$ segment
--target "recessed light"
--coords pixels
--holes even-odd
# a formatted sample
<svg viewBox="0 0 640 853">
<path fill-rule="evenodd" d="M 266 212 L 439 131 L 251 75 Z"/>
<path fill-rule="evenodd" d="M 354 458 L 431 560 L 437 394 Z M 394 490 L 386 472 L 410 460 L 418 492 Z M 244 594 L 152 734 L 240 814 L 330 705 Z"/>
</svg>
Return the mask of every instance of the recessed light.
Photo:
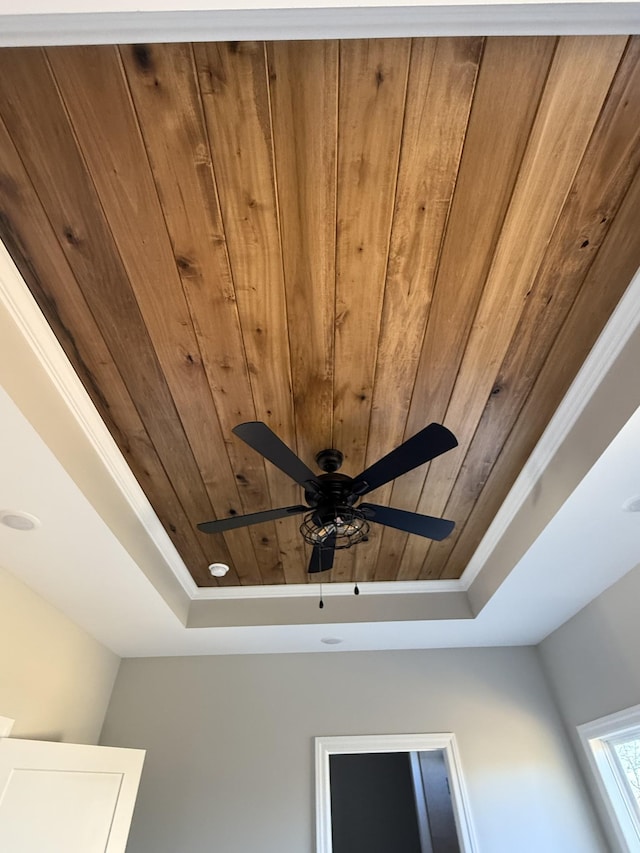
<svg viewBox="0 0 640 853">
<path fill-rule="evenodd" d="M 343 642 L 343 638 L 331 637 L 326 637 L 321 639 L 321 643 L 328 645 L 335 645 L 339 644 Z"/>
<path fill-rule="evenodd" d="M 229 566 L 223 563 L 213 563 L 209 565 L 209 570 L 212 576 L 219 578 L 223 577 L 230 571 Z"/>
<path fill-rule="evenodd" d="M 25 512 L 10 510 L 2 510 L 0 513 L 0 522 L 7 527 L 15 530 L 26 531 L 30 531 L 40 526 L 41 524 L 40 520 L 35 516 Z"/>
<path fill-rule="evenodd" d="M 622 505 L 622 510 L 629 512 L 640 512 L 640 495 L 636 495 L 626 500 Z"/>
</svg>

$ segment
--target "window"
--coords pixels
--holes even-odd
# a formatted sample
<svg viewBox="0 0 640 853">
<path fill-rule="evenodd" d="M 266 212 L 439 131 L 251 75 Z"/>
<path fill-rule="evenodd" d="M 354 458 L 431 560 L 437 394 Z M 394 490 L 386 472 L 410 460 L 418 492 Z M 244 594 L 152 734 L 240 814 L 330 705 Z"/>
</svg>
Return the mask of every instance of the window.
<svg viewBox="0 0 640 853">
<path fill-rule="evenodd" d="M 630 709 L 604 717 L 578 727 L 578 731 L 592 766 L 617 838 L 619 849 L 625 853 L 640 853 L 640 704 Z"/>
</svg>

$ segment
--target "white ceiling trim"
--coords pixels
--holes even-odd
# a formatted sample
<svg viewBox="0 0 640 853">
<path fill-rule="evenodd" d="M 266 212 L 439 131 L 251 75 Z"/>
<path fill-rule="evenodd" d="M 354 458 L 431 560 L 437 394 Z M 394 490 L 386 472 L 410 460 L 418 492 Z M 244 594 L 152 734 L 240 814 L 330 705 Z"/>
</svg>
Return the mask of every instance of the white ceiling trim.
<svg viewBox="0 0 640 853">
<path fill-rule="evenodd" d="M 199 600 L 220 600 L 262 598 L 317 597 L 320 580 L 307 584 L 287 584 L 266 586 L 225 587 L 199 588 L 193 598 Z M 443 579 L 442 580 L 420 581 L 358 582 L 357 585 L 361 593 L 368 595 L 377 595 L 456 592 L 466 592 L 468 585 L 461 580 Z M 340 595 L 354 596 L 354 582 L 339 582 L 337 583 L 325 583 L 322 593 L 331 596 Z"/>
<path fill-rule="evenodd" d="M 259 0 L 228 0 L 223 4 L 190 2 L 191 9 L 176 10 L 176 3 L 141 0 L 133 7 L 125 0 L 101 0 L 88 12 L 86 2 L 70 2 L 53 14 L 47 0 L 33 0 L 22 5 L 22 14 L 16 15 L 13 3 L 0 0 L 0 46 L 20 46 L 269 39 L 275 40 L 373 37 L 484 35 L 572 35 L 627 34 L 640 32 L 640 2 L 573 2 L 569 0 L 553 3 L 525 2 L 498 2 L 490 4 L 469 0 L 453 4 L 446 2 L 407 2 L 401 5 L 389 4 L 388 0 L 368 0 L 355 6 L 345 6 L 341 0 L 280 0 L 278 8 L 268 8 Z"/>
</svg>

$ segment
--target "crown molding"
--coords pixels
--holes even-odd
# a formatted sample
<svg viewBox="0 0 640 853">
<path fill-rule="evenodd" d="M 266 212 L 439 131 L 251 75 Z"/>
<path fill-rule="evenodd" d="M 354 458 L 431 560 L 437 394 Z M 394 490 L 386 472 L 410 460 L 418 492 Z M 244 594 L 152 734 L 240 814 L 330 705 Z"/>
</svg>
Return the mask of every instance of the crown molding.
<svg viewBox="0 0 640 853">
<path fill-rule="evenodd" d="M 318 597 L 320 583 L 322 586 L 322 593 L 324 598 L 344 595 L 353 596 L 354 582 L 324 582 L 320 580 L 306 584 L 285 584 L 265 586 L 198 588 L 196 593 L 191 597 L 195 600 L 213 600 L 286 598 L 297 597 Z M 390 595 L 427 594 L 449 592 L 466 592 L 467 586 L 460 580 L 445 580 L 421 581 L 358 582 L 358 587 L 361 595 Z"/>
<path fill-rule="evenodd" d="M 27 14 L 3 14 L 0 0 L 0 46 L 33 46 L 154 42 L 213 41 L 267 39 L 273 40 L 378 37 L 480 35 L 581 35 L 630 34 L 640 32 L 640 2 L 511 2 L 487 4 L 472 2 L 452 4 L 445 2 L 420 2 L 390 5 L 387 0 L 369 0 L 364 5 L 346 6 L 338 0 L 323 0 L 319 3 L 282 0 L 279 8 L 266 8 L 257 0 L 227 2 L 225 8 L 191 9 L 172 9 L 154 9 L 152 3 L 141 1 L 132 9 L 118 0 L 103 0 L 90 12 L 77 10 L 78 4 L 69 3 L 66 11 L 51 12 L 51 4 L 36 0 L 26 4 Z"/>
</svg>

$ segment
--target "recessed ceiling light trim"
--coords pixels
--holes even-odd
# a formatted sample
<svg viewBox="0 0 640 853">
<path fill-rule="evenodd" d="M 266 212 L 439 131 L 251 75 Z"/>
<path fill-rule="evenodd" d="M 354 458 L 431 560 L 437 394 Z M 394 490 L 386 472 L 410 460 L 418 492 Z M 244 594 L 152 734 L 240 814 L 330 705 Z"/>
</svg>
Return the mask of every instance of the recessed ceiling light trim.
<svg viewBox="0 0 640 853">
<path fill-rule="evenodd" d="M 626 500 L 622 505 L 622 509 L 626 512 L 634 513 L 635 512 L 640 512 L 640 495 L 635 495 Z"/>
<path fill-rule="evenodd" d="M 0 510 L 0 523 L 11 529 L 26 532 L 31 531 L 41 526 L 41 521 L 36 516 L 22 511 L 12 510 Z"/>
</svg>

